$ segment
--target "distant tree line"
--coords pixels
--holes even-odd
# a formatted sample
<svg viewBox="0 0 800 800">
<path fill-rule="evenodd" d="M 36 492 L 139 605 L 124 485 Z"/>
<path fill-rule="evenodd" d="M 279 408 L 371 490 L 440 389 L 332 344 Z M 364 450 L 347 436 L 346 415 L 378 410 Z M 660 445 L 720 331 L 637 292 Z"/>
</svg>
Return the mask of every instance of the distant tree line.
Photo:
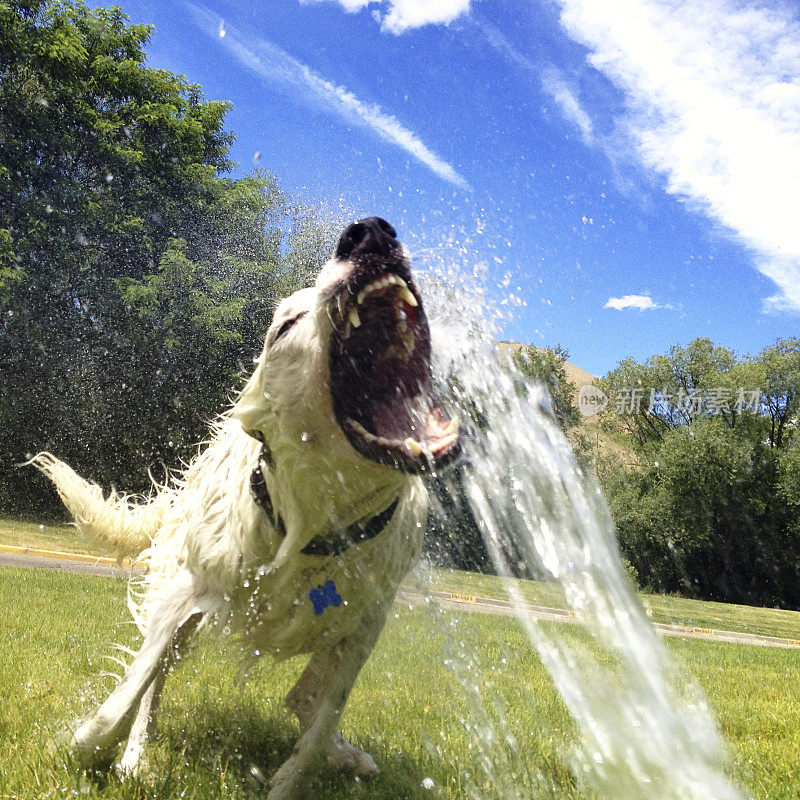
<svg viewBox="0 0 800 800">
<path fill-rule="evenodd" d="M 642 589 L 713 600 L 800 609 L 800 339 L 783 339 L 752 357 L 742 357 L 703 338 L 640 363 L 628 358 L 598 383 L 609 401 L 603 413 L 582 424 L 576 401 L 576 387 L 569 382 L 564 366 L 569 354 L 560 347 L 548 350 L 522 346 L 512 355 L 515 372 L 543 383 L 552 395 L 553 414 L 587 470 L 597 474 L 612 512 L 628 573 Z M 430 558 L 437 562 L 490 573 L 494 568 L 461 486 L 459 471 L 435 486 L 434 506 L 444 511 L 433 518 L 436 535 L 429 539 Z M 534 577 L 523 561 L 518 574 Z"/>
<path fill-rule="evenodd" d="M 611 441 L 598 469 L 617 526 L 621 547 L 642 588 L 719 601 L 800 608 L 800 339 L 783 339 L 753 357 L 743 358 L 702 338 L 641 363 L 625 359 L 601 384 L 611 400 L 601 419 Z"/>
<path fill-rule="evenodd" d="M 278 299 L 309 280 L 329 251 L 332 231 L 307 211 L 293 207 L 270 173 L 259 171 L 238 181 L 225 176 L 233 135 L 223 128 L 229 104 L 203 100 L 200 88 L 169 72 L 146 67 L 144 48 L 152 28 L 130 24 L 119 8 L 89 10 L 78 0 L 3 0 L 0 4 L 0 460 L 0 508 L 41 513 L 58 508 L 53 494 L 33 470 L 14 467 L 38 449 L 50 449 L 99 483 L 137 491 L 149 489 L 148 469 L 163 479 L 162 464 L 176 466 L 192 456 L 210 421 L 227 403 L 258 350 Z"/>
</svg>

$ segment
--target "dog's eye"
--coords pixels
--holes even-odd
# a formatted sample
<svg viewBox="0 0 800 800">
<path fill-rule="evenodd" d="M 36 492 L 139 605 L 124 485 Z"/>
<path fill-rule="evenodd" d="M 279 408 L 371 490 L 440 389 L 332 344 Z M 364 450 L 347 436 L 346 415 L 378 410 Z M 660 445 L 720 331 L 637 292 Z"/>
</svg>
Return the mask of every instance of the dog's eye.
<svg viewBox="0 0 800 800">
<path fill-rule="evenodd" d="M 294 317 L 283 322 L 272 339 L 272 345 L 274 345 L 284 334 L 290 330 L 292 326 L 300 320 L 307 312 L 303 311 Z"/>
</svg>

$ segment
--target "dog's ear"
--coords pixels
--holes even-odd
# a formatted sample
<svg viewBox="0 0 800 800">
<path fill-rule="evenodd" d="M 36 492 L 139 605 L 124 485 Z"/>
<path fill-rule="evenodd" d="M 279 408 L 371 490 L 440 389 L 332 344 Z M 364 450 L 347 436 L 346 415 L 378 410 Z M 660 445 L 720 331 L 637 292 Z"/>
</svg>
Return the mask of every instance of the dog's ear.
<svg viewBox="0 0 800 800">
<path fill-rule="evenodd" d="M 244 432 L 263 443 L 265 439 L 264 430 L 270 414 L 270 403 L 265 378 L 265 351 L 255 361 L 256 367 L 234 405 L 231 414 L 231 418 L 238 420 L 243 428 Z"/>
</svg>

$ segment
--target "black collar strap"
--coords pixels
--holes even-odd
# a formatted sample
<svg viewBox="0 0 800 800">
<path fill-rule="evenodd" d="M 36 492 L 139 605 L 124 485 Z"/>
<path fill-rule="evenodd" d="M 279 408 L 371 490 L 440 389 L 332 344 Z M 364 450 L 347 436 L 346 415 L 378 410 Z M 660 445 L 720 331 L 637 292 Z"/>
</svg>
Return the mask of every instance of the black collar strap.
<svg viewBox="0 0 800 800">
<path fill-rule="evenodd" d="M 250 489 L 254 500 L 265 512 L 271 524 L 281 535 L 285 535 L 285 526 L 279 515 L 276 520 L 274 507 L 266 485 L 265 474 L 273 465 L 271 452 L 265 443 L 260 454 L 258 464 L 251 474 L 250 481 Z"/>
<path fill-rule="evenodd" d="M 334 529 L 324 538 L 312 540 L 301 552 L 306 555 L 321 556 L 329 557 L 339 555 L 354 546 L 358 545 L 379 535 L 388 525 L 393 516 L 399 501 L 398 497 L 388 508 L 374 516 L 359 521 L 343 529 Z"/>
<path fill-rule="evenodd" d="M 312 540 L 301 552 L 306 555 L 329 557 L 339 555 L 352 547 L 376 537 L 387 527 L 398 505 L 399 497 L 388 508 L 374 516 L 359 521 L 343 529 L 334 529 L 326 537 Z M 256 468 L 252 471 L 250 479 L 250 489 L 254 500 L 265 512 L 271 524 L 282 537 L 286 534 L 285 526 L 279 514 L 276 518 L 274 506 L 267 488 L 265 475 L 273 466 L 272 456 L 268 446 L 264 443 Z"/>
</svg>

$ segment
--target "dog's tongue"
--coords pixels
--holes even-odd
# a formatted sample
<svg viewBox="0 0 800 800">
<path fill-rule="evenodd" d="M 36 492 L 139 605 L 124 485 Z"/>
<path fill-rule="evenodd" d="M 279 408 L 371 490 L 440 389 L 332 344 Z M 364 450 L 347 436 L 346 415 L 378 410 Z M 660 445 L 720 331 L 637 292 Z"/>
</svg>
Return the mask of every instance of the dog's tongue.
<svg viewBox="0 0 800 800">
<path fill-rule="evenodd" d="M 392 404 L 375 400 L 365 405 L 355 420 L 377 437 L 391 442 L 396 446 L 400 446 L 412 456 L 418 456 L 424 452 L 434 455 L 447 443 L 451 441 L 457 430 L 455 424 L 444 415 L 440 407 L 430 399 L 418 396 Z"/>
</svg>

